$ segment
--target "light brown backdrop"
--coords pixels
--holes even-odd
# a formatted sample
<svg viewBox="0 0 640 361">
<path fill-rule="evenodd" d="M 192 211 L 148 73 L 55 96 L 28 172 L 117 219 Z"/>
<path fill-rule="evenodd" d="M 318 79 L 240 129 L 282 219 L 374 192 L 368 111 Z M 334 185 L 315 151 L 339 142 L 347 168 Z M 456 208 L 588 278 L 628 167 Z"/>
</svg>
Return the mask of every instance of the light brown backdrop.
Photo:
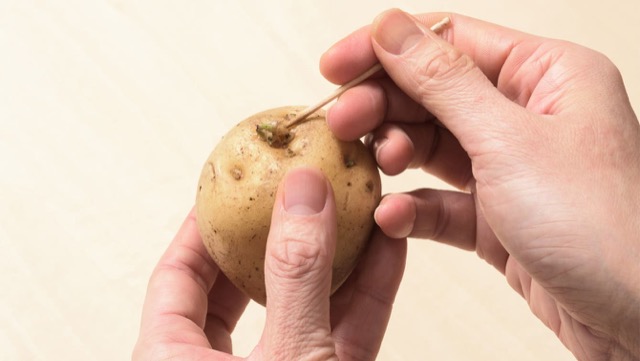
<svg viewBox="0 0 640 361">
<path fill-rule="evenodd" d="M 455 11 L 533 33 L 578 42 L 606 53 L 620 67 L 636 110 L 640 108 L 640 14 L 638 1 L 550 0 L 534 1 L 389 1 L 377 0 L 273 1 L 68 0 L 64 1 L 0 0 L 0 325 L 0 360 L 127 360 L 137 335 L 140 312 L 149 273 L 193 203 L 200 166 L 220 136 L 236 122 L 257 111 L 283 105 L 311 103 L 333 89 L 318 73 L 318 58 L 327 47 L 352 30 L 371 21 L 382 10 L 396 6 L 412 12 L 444 10 Z M 406 274 L 380 355 L 380 360 L 569 360 L 573 358 L 548 330 L 529 313 L 527 307 L 497 272 L 473 255 L 427 241 L 411 240 Z M 237 353 L 247 355 L 260 335 L 264 314 L 262 307 L 251 304 L 234 337 Z M 383 179 L 385 192 L 442 185 L 426 175 L 411 172 L 399 177 Z"/>
</svg>

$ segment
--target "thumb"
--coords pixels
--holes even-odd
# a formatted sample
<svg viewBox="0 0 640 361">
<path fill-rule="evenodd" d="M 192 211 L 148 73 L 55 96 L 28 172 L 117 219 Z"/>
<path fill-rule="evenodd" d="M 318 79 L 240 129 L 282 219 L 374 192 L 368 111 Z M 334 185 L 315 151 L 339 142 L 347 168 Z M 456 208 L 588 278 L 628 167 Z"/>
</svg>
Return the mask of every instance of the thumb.
<svg viewBox="0 0 640 361">
<path fill-rule="evenodd" d="M 327 359 L 333 356 L 335 352 L 330 336 L 329 303 L 333 259 L 337 234 L 336 210 L 332 190 L 329 183 L 319 170 L 308 168 L 299 168 L 287 174 L 279 189 L 272 216 L 272 221 L 267 243 L 265 259 L 265 279 L 267 298 L 266 308 L 267 312 L 265 327 L 261 343 L 263 354 L 269 359 L 287 360 L 302 359 L 311 355 L 317 359 Z"/>
<path fill-rule="evenodd" d="M 495 134 L 494 130 L 504 131 L 504 128 L 513 129 L 512 118 L 522 118 L 523 112 L 499 92 L 471 58 L 437 35 L 411 15 L 397 9 L 393 9 L 381 14 L 374 22 L 372 29 L 372 43 L 377 56 L 388 74 L 402 90 L 442 122 L 458 139 L 467 151 L 473 151 L 469 148 L 478 137 L 493 138 Z M 509 119 L 509 124 L 500 121 Z"/>
</svg>

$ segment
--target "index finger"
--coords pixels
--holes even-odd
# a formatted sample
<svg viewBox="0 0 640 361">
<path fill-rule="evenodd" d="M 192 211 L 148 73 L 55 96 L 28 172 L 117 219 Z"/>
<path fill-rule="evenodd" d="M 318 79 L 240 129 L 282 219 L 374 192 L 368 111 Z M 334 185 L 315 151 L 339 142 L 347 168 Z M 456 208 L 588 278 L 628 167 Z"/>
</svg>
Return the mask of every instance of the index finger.
<svg viewBox="0 0 640 361">
<path fill-rule="evenodd" d="M 197 229 L 195 211 L 192 210 L 154 270 L 149 282 L 142 313 L 141 328 L 139 343 L 153 344 L 169 340 L 179 341 L 190 346 L 197 346 L 207 349 L 213 347 L 229 352 L 231 346 L 227 339 L 248 302 L 248 298 L 228 282 L 207 252 Z"/>
<path fill-rule="evenodd" d="M 451 25 L 442 31 L 441 36 L 461 51 L 471 57 L 476 64 L 491 81 L 496 85 L 501 69 L 517 44 L 525 40 L 534 40 L 538 37 L 511 29 L 458 14 L 441 12 L 416 15 L 420 22 L 428 26 L 432 25 L 446 17 L 451 18 Z M 323 54 L 320 61 L 320 71 L 327 80 L 337 84 L 343 84 L 353 79 L 375 64 L 377 59 L 371 43 L 370 24 L 357 30 L 343 39 L 339 41 Z"/>
<path fill-rule="evenodd" d="M 142 317 L 142 329 L 149 327 L 155 328 L 160 320 L 167 317 L 176 317 L 176 319 L 184 319 L 186 323 L 202 329 L 205 321 L 208 301 L 208 295 L 219 273 L 218 267 L 208 255 L 199 235 L 195 218 L 195 211 L 192 210 L 155 268 L 149 281 Z"/>
</svg>

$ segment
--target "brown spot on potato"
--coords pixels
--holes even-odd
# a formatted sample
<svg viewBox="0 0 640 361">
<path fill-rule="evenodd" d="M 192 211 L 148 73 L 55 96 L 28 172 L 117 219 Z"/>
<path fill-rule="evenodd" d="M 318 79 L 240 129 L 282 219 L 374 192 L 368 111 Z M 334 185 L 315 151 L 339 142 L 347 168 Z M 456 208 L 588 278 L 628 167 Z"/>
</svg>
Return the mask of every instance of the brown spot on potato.
<svg viewBox="0 0 640 361">
<path fill-rule="evenodd" d="M 231 173 L 234 179 L 237 180 L 241 180 L 243 176 L 242 170 L 236 167 L 234 167 L 231 171 Z"/>
<path fill-rule="evenodd" d="M 372 180 L 368 180 L 370 181 L 367 181 L 366 186 L 368 192 L 372 192 L 374 189 L 374 184 Z"/>
</svg>

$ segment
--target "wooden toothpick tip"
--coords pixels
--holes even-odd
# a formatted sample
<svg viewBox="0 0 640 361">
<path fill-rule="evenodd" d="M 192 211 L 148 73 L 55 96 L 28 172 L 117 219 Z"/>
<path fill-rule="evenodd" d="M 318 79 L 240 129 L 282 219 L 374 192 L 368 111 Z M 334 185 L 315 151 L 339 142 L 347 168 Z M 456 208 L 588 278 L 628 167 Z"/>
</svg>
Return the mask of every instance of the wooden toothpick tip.
<svg viewBox="0 0 640 361">
<path fill-rule="evenodd" d="M 317 103 L 304 109 L 285 125 L 287 129 L 303 120 L 327 104 L 341 95 L 349 89 L 361 83 L 379 71 L 383 69 L 381 63 L 377 63 L 354 79 L 346 83 L 327 96 Z M 445 17 L 430 28 L 430 30 L 436 33 L 440 33 L 444 28 L 450 24 L 451 20 L 449 17 Z"/>
</svg>

